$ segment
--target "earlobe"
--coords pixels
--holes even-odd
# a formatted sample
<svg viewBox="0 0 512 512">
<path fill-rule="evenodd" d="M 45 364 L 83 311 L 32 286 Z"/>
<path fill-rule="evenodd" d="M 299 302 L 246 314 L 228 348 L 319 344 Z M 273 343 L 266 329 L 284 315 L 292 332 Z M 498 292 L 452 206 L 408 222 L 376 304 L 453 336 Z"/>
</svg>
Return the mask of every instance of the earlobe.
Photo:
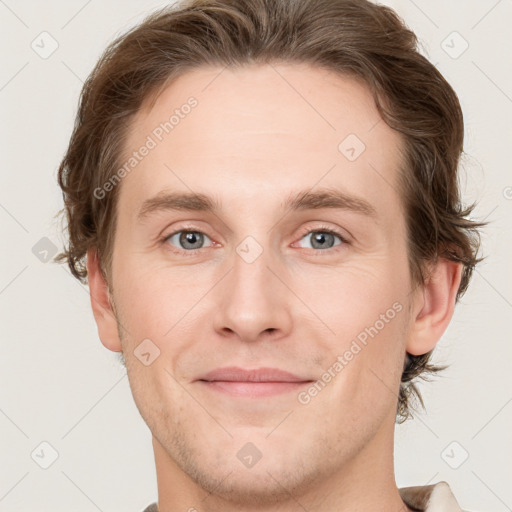
<svg viewBox="0 0 512 512">
<path fill-rule="evenodd" d="M 97 252 L 96 248 L 90 248 L 87 252 L 87 271 L 90 294 L 91 305 L 93 313 L 98 329 L 98 334 L 103 345 L 110 350 L 116 352 L 122 352 L 122 345 L 119 336 L 117 322 L 113 308 L 110 300 L 108 285 L 101 271 Z"/>
<path fill-rule="evenodd" d="M 432 350 L 438 342 L 448 326 L 452 318 L 455 306 L 456 297 L 462 277 L 462 263 L 440 258 L 435 265 L 426 283 L 421 286 L 419 293 L 420 305 L 414 313 L 412 331 L 406 346 L 407 352 L 412 355 L 422 355 Z"/>
</svg>

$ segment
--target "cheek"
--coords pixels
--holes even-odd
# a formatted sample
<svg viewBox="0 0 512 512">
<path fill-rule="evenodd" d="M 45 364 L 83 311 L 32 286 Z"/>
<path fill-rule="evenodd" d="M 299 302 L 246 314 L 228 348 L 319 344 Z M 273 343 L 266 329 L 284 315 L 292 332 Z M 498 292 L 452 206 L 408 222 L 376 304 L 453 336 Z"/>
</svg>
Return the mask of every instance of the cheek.
<svg viewBox="0 0 512 512">
<path fill-rule="evenodd" d="M 325 422 L 325 430 L 339 431 L 342 436 L 350 432 L 358 432 L 358 436 L 365 437 L 375 431 L 388 415 L 394 414 L 398 395 L 398 387 L 402 368 L 403 352 L 401 340 L 403 320 L 400 315 L 405 314 L 403 310 L 382 327 L 380 323 L 361 321 L 361 317 L 346 328 L 357 334 L 345 336 L 341 324 L 336 346 L 330 346 L 331 355 L 324 364 L 325 373 L 320 378 L 319 392 L 314 390 L 311 397 L 300 396 L 303 401 L 310 400 L 308 407 L 312 417 L 322 417 Z"/>
<path fill-rule="evenodd" d="M 330 333 L 339 339 L 351 340 L 365 328 L 371 326 L 397 301 L 402 302 L 406 294 L 406 277 L 403 263 L 382 254 L 347 263 L 341 262 L 337 267 L 304 263 L 281 269 L 283 280 L 290 288 L 290 298 L 282 304 L 299 323 L 303 317 L 313 315 L 324 323 Z M 167 264 L 150 264 L 142 258 L 133 257 L 131 261 L 127 258 L 118 266 L 116 278 L 116 299 L 124 313 L 124 321 L 132 339 L 154 338 L 155 342 L 172 338 L 174 334 L 194 328 L 194 319 L 202 318 L 201 322 L 208 322 L 208 314 L 213 314 L 219 300 L 226 304 L 232 291 L 224 287 L 212 288 L 223 276 L 225 269 L 215 265 L 171 266 Z M 261 297 L 269 296 L 269 286 L 285 286 L 276 279 L 260 283 L 267 290 Z M 220 297 L 219 293 L 228 295 Z"/>
<path fill-rule="evenodd" d="M 182 272 L 175 272 L 153 266 L 149 270 L 146 262 L 134 259 L 132 263 L 126 262 L 119 270 L 117 275 L 119 284 L 116 288 L 117 302 L 121 304 L 128 330 L 132 339 L 154 338 L 160 340 L 172 335 L 172 331 L 179 328 L 180 319 L 184 318 L 200 297 L 200 290 L 195 277 L 190 276 L 190 268 L 187 276 Z"/>
<path fill-rule="evenodd" d="M 406 270 L 401 264 L 395 265 L 391 260 L 376 260 L 369 266 L 353 266 L 330 275 L 330 279 L 314 292 L 310 288 L 311 306 L 330 329 L 331 334 L 321 342 L 328 357 L 321 358 L 326 380 L 330 380 L 324 389 L 331 389 L 323 395 L 325 400 L 333 400 L 346 404 L 340 409 L 340 415 L 348 415 L 347 420 L 357 422 L 357 415 L 370 416 L 380 416 L 388 413 L 391 402 L 395 401 L 401 374 L 405 349 L 407 322 L 408 279 Z"/>
<path fill-rule="evenodd" d="M 408 277 L 402 263 L 393 261 L 388 258 L 374 257 L 362 262 L 354 263 L 334 269 L 334 268 L 302 270 L 298 275 L 295 283 L 293 276 L 291 282 L 300 292 L 301 299 L 327 324 L 334 336 L 340 340 L 354 338 L 361 332 L 377 323 L 377 329 L 381 331 L 391 323 L 396 324 L 395 318 L 403 308 L 409 289 Z"/>
</svg>

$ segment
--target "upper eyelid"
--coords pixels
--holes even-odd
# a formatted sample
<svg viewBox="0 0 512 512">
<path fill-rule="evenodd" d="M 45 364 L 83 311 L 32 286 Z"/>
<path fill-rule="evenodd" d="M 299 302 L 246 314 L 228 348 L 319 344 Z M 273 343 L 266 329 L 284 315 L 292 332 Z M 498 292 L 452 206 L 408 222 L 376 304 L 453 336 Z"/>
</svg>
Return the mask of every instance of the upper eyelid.
<svg viewBox="0 0 512 512">
<path fill-rule="evenodd" d="M 306 228 L 302 230 L 300 236 L 305 236 L 313 232 L 319 232 L 326 231 L 346 239 L 347 237 L 341 234 L 338 229 L 325 226 L 320 226 L 316 227 L 312 227 Z M 195 232 L 200 233 L 212 238 L 208 233 L 199 228 L 193 227 L 186 227 L 186 226 L 175 230 L 163 236 L 163 238 L 168 238 L 182 232 Z"/>
<path fill-rule="evenodd" d="M 312 227 L 306 228 L 302 231 L 300 236 L 302 237 L 312 233 L 313 232 L 327 232 L 339 237 L 343 240 L 347 242 L 349 237 L 342 233 L 340 228 L 333 228 L 326 226 L 320 226 L 318 227 Z"/>
</svg>

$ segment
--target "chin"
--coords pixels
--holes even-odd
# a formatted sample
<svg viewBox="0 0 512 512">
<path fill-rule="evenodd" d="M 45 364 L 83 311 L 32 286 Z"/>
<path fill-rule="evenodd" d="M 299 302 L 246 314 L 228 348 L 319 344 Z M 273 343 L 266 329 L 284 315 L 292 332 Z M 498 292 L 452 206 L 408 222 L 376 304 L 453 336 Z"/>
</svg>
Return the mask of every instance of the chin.
<svg viewBox="0 0 512 512">
<path fill-rule="evenodd" d="M 180 468 L 185 473 L 199 486 L 210 495 L 207 500 L 217 499 L 236 505 L 243 509 L 250 505 L 263 507 L 290 500 L 290 492 L 297 497 L 324 477 L 324 471 L 317 467 L 314 460 L 306 461 L 296 451 L 292 450 L 289 442 L 278 446 L 267 441 L 262 437 L 260 442 L 256 439 L 252 447 L 247 440 L 241 440 L 237 437 L 222 443 L 211 444 L 194 446 L 177 440 L 166 451 Z M 256 445 L 260 453 L 256 452 Z"/>
<path fill-rule="evenodd" d="M 198 485 L 212 495 L 209 499 L 216 497 L 233 504 L 238 504 L 241 509 L 250 505 L 255 506 L 270 506 L 290 499 L 290 492 L 295 495 L 298 489 L 303 489 L 305 482 L 303 476 L 296 474 L 284 473 L 271 465 L 262 465 L 258 468 L 262 461 L 252 468 L 248 469 L 240 465 L 230 468 L 217 466 L 215 470 L 203 467 L 188 468 L 189 474 Z"/>
</svg>

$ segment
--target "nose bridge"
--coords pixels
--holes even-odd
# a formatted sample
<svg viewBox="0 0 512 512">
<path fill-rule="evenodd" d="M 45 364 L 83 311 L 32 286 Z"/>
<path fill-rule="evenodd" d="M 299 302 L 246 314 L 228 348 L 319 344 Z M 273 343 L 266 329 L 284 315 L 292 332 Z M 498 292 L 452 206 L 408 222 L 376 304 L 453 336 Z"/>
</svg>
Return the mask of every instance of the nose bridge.
<svg viewBox="0 0 512 512">
<path fill-rule="evenodd" d="M 237 291 L 241 291 L 248 295 L 256 294 L 257 296 L 269 290 L 270 285 L 269 278 L 271 274 L 267 267 L 271 265 L 272 257 L 269 244 L 260 243 L 254 236 L 249 235 L 236 246 L 233 258 L 233 280 Z"/>
<path fill-rule="evenodd" d="M 223 295 L 220 307 L 216 317 L 216 329 L 223 331 L 230 330 L 237 333 L 241 339 L 248 341 L 257 339 L 264 331 L 287 331 L 290 327 L 290 312 L 284 284 L 274 275 L 277 259 L 273 257 L 270 246 L 257 240 L 255 236 L 246 236 L 235 248 L 232 260 L 232 269 L 228 276 L 222 291 Z"/>
</svg>

